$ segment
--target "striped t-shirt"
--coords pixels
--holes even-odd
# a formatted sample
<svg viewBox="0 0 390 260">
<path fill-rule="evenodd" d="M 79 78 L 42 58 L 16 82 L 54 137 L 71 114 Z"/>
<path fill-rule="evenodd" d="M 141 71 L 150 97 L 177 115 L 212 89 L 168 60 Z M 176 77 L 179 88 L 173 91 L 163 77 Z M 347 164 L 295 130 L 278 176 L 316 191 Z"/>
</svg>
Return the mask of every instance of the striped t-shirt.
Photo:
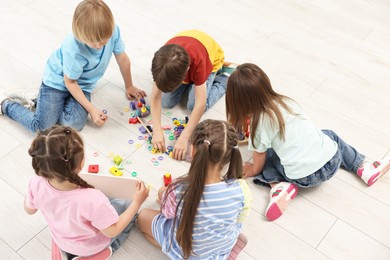
<svg viewBox="0 0 390 260">
<path fill-rule="evenodd" d="M 199 204 L 195 219 L 192 237 L 193 241 L 192 249 L 194 253 L 189 259 L 226 259 L 234 245 L 242 228 L 242 224 L 249 212 L 252 201 L 250 190 L 245 180 L 240 179 L 227 182 L 222 182 L 205 185 L 202 198 Z M 180 247 L 176 240 L 176 231 L 178 227 L 178 221 L 176 221 L 176 227 L 173 229 L 174 220 L 176 208 L 185 188 L 183 185 L 179 185 L 173 192 L 169 193 L 167 200 L 160 214 L 155 217 L 152 224 L 152 229 L 154 237 L 160 244 L 164 253 L 173 259 L 182 259 L 182 252 Z M 179 220 L 182 204 L 180 204 L 177 212 Z"/>
</svg>

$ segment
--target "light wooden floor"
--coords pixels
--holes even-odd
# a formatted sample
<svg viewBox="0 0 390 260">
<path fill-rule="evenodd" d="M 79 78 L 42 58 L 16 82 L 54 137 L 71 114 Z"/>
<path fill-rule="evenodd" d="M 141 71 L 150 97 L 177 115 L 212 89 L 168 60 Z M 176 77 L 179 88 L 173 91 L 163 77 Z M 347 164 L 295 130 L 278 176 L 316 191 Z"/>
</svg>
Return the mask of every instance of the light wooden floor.
<svg viewBox="0 0 390 260">
<path fill-rule="evenodd" d="M 196 28 L 206 31 L 216 39 L 225 50 L 227 60 L 239 63 L 254 62 L 266 71 L 276 89 L 300 102 L 319 127 L 332 129 L 372 160 L 390 156 L 390 2 L 386 0 L 266 0 L 182 1 L 178 0 L 142 1 L 117 0 L 108 2 L 120 27 L 132 64 L 134 82 L 150 94 L 152 80 L 150 70 L 153 53 L 173 35 L 181 30 Z M 264 212 L 268 199 L 268 189 L 256 186 L 249 180 L 254 197 L 253 210 L 243 229 L 250 242 L 238 259 L 390 259 L 390 176 L 386 176 L 369 189 L 354 175 L 340 170 L 334 178 L 319 187 L 300 191 L 283 216 L 275 222 L 266 222 Z M 0 90 L 23 87 L 39 87 L 46 58 L 57 48 L 71 28 L 71 18 L 77 1 L 22 0 L 4 1 L 0 2 Z M 50 259 L 50 234 L 41 215 L 29 216 L 23 212 L 23 202 L 29 180 L 34 174 L 27 151 L 33 136 L 8 118 L 0 117 L 0 259 Z M 189 165 L 165 157 L 158 167 L 150 162 L 153 157 L 144 144 L 138 149 L 128 143 L 129 138 L 138 141 L 138 126 L 127 124 L 128 116 L 123 109 L 128 103 L 124 96 L 122 80 L 117 65 L 113 61 L 92 97 L 95 105 L 107 110 L 110 119 L 104 127 L 96 128 L 89 121 L 82 133 L 86 143 L 87 164 L 99 163 L 105 175 L 112 164 L 108 154 L 117 153 L 131 160 L 132 164 L 126 164 L 126 175 L 135 170 L 141 179 L 152 185 L 153 191 L 146 206 L 155 207 L 155 190 L 162 185 L 162 175 L 169 171 L 175 177 L 185 173 Z M 161 252 L 147 243 L 135 228 L 129 238 L 112 259 L 166 259 Z M 225 106 L 222 98 L 203 118 L 225 119 Z M 187 113 L 182 107 L 170 110 L 175 117 L 183 118 Z M 241 149 L 245 160 L 250 160 L 250 154 L 243 145 Z M 165 124 L 170 122 L 165 109 L 163 117 Z M 100 156 L 94 157 L 93 152 L 98 152 Z"/>
</svg>

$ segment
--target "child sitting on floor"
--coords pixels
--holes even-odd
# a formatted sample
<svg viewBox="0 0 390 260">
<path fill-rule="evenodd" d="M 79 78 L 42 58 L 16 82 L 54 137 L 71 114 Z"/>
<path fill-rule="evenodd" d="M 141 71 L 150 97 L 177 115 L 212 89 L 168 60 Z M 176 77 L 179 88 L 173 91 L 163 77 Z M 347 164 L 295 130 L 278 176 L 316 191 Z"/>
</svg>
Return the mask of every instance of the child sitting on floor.
<svg viewBox="0 0 390 260">
<path fill-rule="evenodd" d="M 191 140 L 193 155 L 189 173 L 183 177 L 177 179 L 167 188 L 160 189 L 158 197 L 162 199 L 161 212 L 150 209 L 143 209 L 139 214 L 138 223 L 147 240 L 156 246 L 161 247 L 163 252 L 172 259 L 226 259 L 232 254 L 236 255 L 238 251 L 232 248 L 239 246 L 243 239 L 246 244 L 245 238 L 239 233 L 242 229 L 242 224 L 249 212 L 252 201 L 251 193 L 246 181 L 242 179 L 242 161 L 240 152 L 237 145 L 237 135 L 233 127 L 224 121 L 206 120 L 197 125 L 192 135 Z"/>
<path fill-rule="evenodd" d="M 39 209 L 48 224 L 53 240 L 57 246 L 68 254 L 71 258 L 77 256 L 88 256 L 96 254 L 108 248 L 113 252 L 118 249 L 128 236 L 130 231 L 134 225 L 138 210 L 148 196 L 149 192 L 143 182 L 139 182 L 132 202 L 118 199 L 109 199 L 100 191 L 95 189 L 78 176 L 84 164 L 84 147 L 83 142 L 77 131 L 71 128 L 56 125 L 43 132 L 40 132 L 33 142 L 29 150 L 36 175 L 30 182 L 24 206 L 25 210 L 28 214 L 35 214 Z"/>
<path fill-rule="evenodd" d="M 94 125 L 101 126 L 107 121 L 108 117 L 103 111 L 91 103 L 91 93 L 96 87 L 97 82 L 104 74 L 109 64 L 112 54 L 114 54 L 124 81 L 127 98 L 146 96 L 145 92 L 135 87 L 133 83 L 130 67 L 130 60 L 125 51 L 119 28 L 115 23 L 112 13 L 108 6 L 102 0 L 84 0 L 77 7 L 74 13 L 72 26 L 73 34 L 66 37 L 60 48 L 49 57 L 46 66 L 38 96 L 33 89 L 23 89 L 11 92 L 6 95 L 0 93 L 0 113 L 16 121 L 32 132 L 44 130 L 56 124 L 69 126 L 80 131 L 84 126 L 90 113 Z M 22 104 L 18 100 L 36 107 L 35 111 L 31 111 Z"/>
<path fill-rule="evenodd" d="M 365 156 L 344 141 L 332 130 L 321 130 L 317 129 L 299 105 L 291 99 L 274 91 L 267 75 L 255 64 L 246 63 L 238 66 L 229 78 L 226 95 L 226 110 L 228 120 L 235 126 L 239 127 L 244 125 L 247 117 L 251 119 L 248 149 L 253 151 L 253 164 L 249 163 L 243 168 L 245 177 L 255 176 L 255 183 L 270 185 L 271 187 L 269 204 L 266 209 L 266 217 L 271 221 L 275 220 L 281 216 L 289 203 L 298 194 L 298 187 L 306 188 L 318 185 L 332 177 L 340 167 L 357 174 L 369 187 L 373 184 L 390 169 L 390 160 L 370 162 L 365 162 Z"/>
<path fill-rule="evenodd" d="M 227 79 L 234 67 L 231 63 L 224 62 L 225 57 L 224 52 L 220 45 L 209 35 L 199 30 L 188 30 L 179 33 L 172 38 L 154 54 L 151 69 L 154 82 L 151 97 L 151 110 L 154 129 L 154 134 L 152 140 L 153 147 L 164 152 L 166 149 L 164 135 L 161 129 L 161 107 L 167 108 L 171 108 L 180 102 L 183 95 L 188 95 L 187 107 L 191 114 L 186 127 L 181 134 L 176 143 L 173 150 L 173 158 L 179 160 L 185 159 L 190 137 L 194 128 L 195 128 L 204 112 L 212 106 L 225 94 L 226 90 Z"/>
</svg>

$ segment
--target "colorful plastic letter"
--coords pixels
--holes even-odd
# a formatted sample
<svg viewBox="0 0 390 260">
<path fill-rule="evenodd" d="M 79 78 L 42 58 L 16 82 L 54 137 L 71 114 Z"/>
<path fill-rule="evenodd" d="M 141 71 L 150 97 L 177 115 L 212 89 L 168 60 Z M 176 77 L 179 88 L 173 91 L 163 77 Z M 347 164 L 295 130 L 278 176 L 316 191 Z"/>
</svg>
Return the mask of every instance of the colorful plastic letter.
<svg viewBox="0 0 390 260">
<path fill-rule="evenodd" d="M 88 170 L 89 173 L 98 173 L 99 171 L 99 165 L 89 165 Z"/>
<path fill-rule="evenodd" d="M 118 169 L 116 168 L 118 167 L 112 166 L 109 171 L 110 171 L 110 173 L 116 176 L 121 176 L 124 174 Z"/>
</svg>

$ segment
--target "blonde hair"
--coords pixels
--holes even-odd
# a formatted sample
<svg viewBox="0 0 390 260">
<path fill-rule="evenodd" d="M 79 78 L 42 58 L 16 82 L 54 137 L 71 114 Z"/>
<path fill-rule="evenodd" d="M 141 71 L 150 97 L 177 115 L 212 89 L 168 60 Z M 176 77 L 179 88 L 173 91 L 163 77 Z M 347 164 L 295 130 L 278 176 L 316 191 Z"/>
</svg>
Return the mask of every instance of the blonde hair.
<svg viewBox="0 0 390 260">
<path fill-rule="evenodd" d="M 73 16 L 72 26 L 72 30 L 74 35 L 79 41 L 84 42 L 100 42 L 111 37 L 114 31 L 115 23 L 112 13 L 108 6 L 101 0 L 84 0 L 77 6 Z"/>
</svg>

